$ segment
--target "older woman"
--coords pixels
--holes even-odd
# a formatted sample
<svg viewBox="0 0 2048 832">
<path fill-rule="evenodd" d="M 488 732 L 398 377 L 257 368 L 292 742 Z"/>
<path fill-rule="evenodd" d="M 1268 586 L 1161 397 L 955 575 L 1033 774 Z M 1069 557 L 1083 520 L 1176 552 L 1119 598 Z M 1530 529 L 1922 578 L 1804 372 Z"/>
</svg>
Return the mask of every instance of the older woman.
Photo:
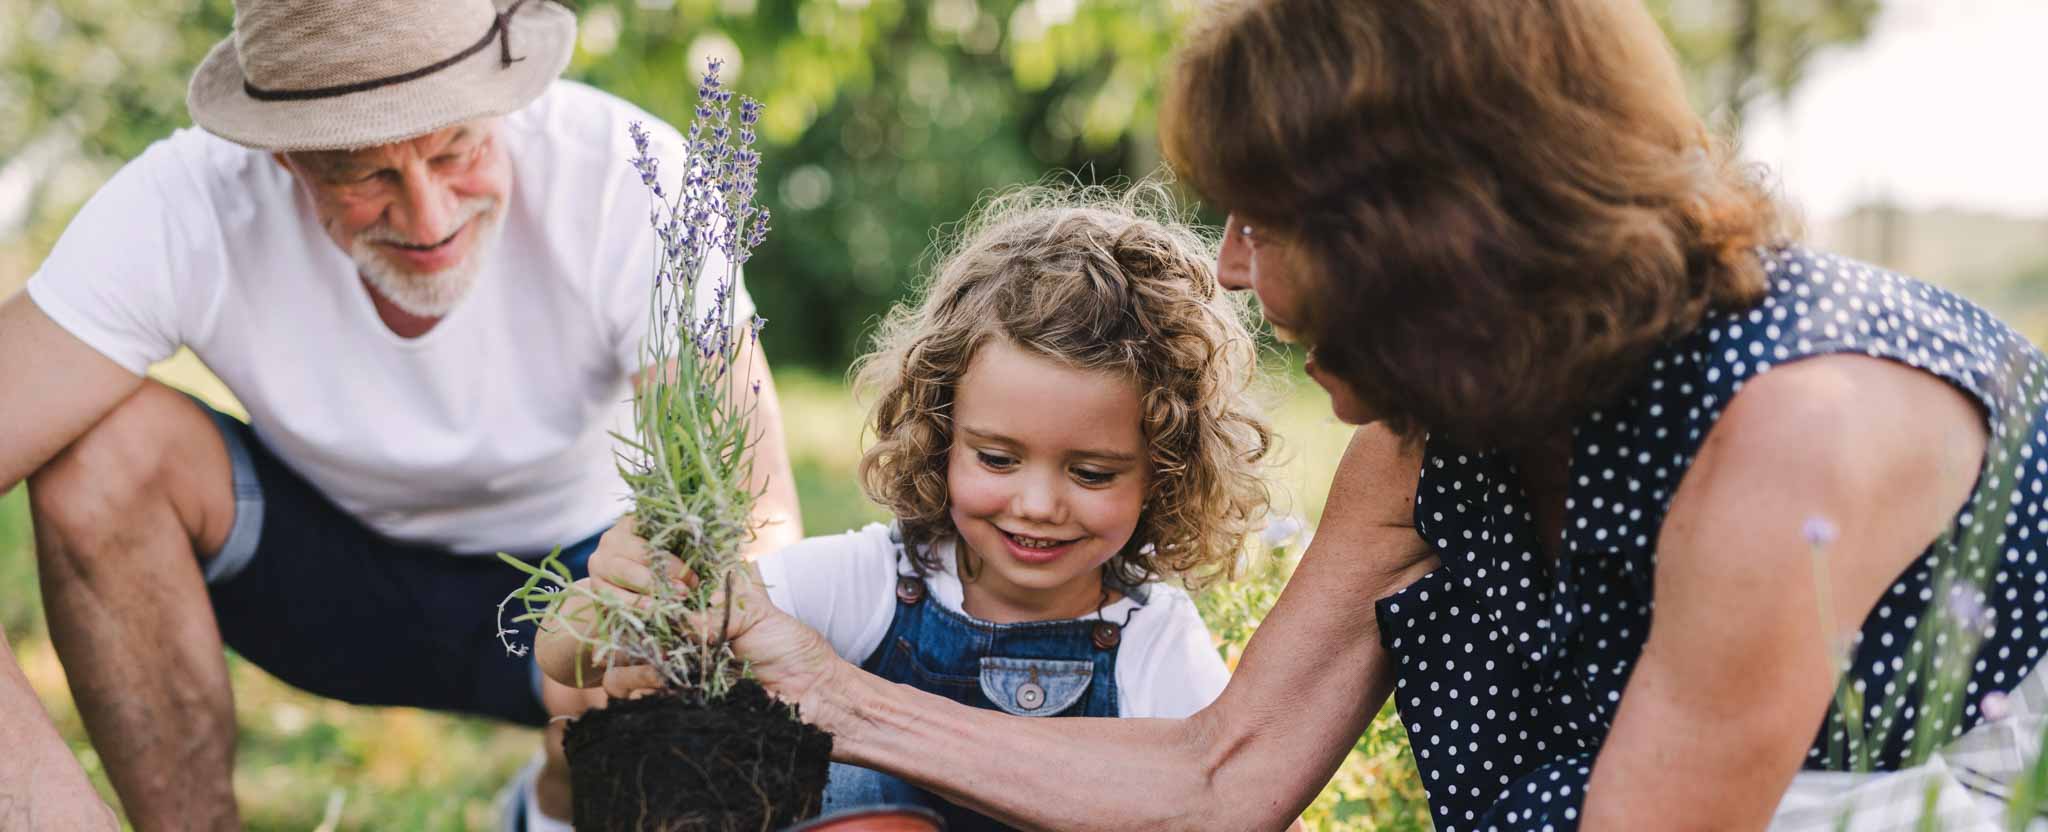
<svg viewBox="0 0 2048 832">
<path fill-rule="evenodd" d="M 1944 780 L 1963 759 L 1935 760 L 1910 790 L 1881 775 L 1824 777 L 1820 770 L 1909 770 L 1933 753 L 1983 748 L 1979 724 L 2039 698 L 2048 609 L 2041 354 L 1981 310 L 1940 289 L 1779 240 L 1771 198 L 1690 113 L 1669 49 L 1642 8 L 1624 0 L 1446 1 L 1258 0 L 1221 6 L 1183 49 L 1162 132 L 1170 158 L 1204 196 L 1233 212 L 1219 267 L 1225 285 L 1255 291 L 1270 322 L 1310 347 L 1308 371 L 1360 432 L 1338 474 L 1319 535 L 1219 701 L 1187 721 L 1021 720 L 962 707 L 864 676 L 765 603 L 747 603 L 736 644 L 768 683 L 836 737 L 838 757 L 900 775 L 1024 825 L 1057 828 L 1276 828 L 1307 804 L 1390 693 L 1401 710 L 1439 828 L 1743 828 L 1833 815 L 1831 796 L 1862 785 L 1920 800 L 1961 778 L 1990 792 L 2019 756 Z M 620 569 L 609 547 L 592 569 Z"/>
</svg>

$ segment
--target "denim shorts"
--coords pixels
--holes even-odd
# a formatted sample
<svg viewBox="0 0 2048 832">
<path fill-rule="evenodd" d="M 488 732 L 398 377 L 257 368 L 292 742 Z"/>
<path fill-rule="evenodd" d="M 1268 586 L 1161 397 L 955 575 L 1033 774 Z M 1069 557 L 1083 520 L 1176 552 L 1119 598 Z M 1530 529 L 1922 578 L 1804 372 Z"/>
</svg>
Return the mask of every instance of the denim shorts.
<svg viewBox="0 0 2048 832">
<path fill-rule="evenodd" d="M 246 424 L 203 405 L 219 427 L 232 461 L 236 517 L 223 549 L 204 567 L 209 594 L 224 642 L 243 657 L 290 685 L 321 696 L 361 705 L 404 706 L 482 716 L 536 727 L 548 722 L 539 694 L 539 673 L 531 656 L 511 656 L 498 637 L 497 607 L 527 576 L 489 554 L 457 554 L 438 547 L 397 542 L 383 537 L 339 508 L 267 450 Z M 598 537 L 566 542 L 561 556 L 573 575 L 583 577 Z M 520 610 L 516 600 L 506 607 L 510 642 L 531 646 L 534 625 L 508 623 Z M 515 553 L 535 561 L 547 553 Z"/>
</svg>

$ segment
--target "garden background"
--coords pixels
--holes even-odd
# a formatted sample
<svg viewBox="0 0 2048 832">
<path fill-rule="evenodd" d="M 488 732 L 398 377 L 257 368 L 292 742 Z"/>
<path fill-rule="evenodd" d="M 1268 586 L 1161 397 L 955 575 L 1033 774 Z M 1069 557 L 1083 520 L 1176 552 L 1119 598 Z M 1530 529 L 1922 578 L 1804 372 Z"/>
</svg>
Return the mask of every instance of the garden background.
<svg viewBox="0 0 2048 832">
<path fill-rule="evenodd" d="M 1148 175 L 1160 165 L 1152 127 L 1160 79 L 1177 33 L 1198 7 L 1196 0 L 584 0 L 572 76 L 624 97 L 668 119 L 685 120 L 702 57 L 724 57 L 732 86 L 765 102 L 763 200 L 776 211 L 776 230 L 749 266 L 749 285 L 770 325 L 763 339 L 777 368 L 807 530 L 829 534 L 879 517 L 854 486 L 861 412 L 844 387 L 844 371 L 872 320 L 914 282 L 933 237 L 989 191 L 1067 170 L 1090 182 Z M 182 102 L 190 68 L 231 26 L 228 0 L 0 0 L 0 295 L 25 282 L 75 210 L 123 160 L 189 121 Z M 534 733 L 404 709 L 361 709 L 307 697 L 231 659 L 241 732 L 236 789 L 251 829 L 480 829 L 492 824 L 491 795 L 535 749 Z M 1729 133 L 1795 98 L 1829 56 L 1853 52 L 1915 0 L 1649 0 L 1679 50 L 1699 107 Z M 1989 305 L 2036 337 L 2048 329 L 2048 220 L 1961 207 L 1902 204 L 1880 187 L 1809 224 L 1809 235 L 1829 247 L 1941 281 Z M 22 488 L 0 498 L 0 625 L 64 735 L 111 800 L 44 631 Z M 1307 816 L 1313 828 L 1426 828 L 1427 816 L 1399 722 L 1383 713 Z M 1331 421 L 1319 392 L 1300 378 L 1295 358 L 1274 346 L 1272 398 L 1284 443 L 1276 479 L 1282 511 L 1313 524 L 1347 430 Z M 1284 555 L 1261 562 L 1244 582 L 1205 593 L 1201 605 L 1230 662 L 1279 592 L 1290 563 Z M 189 353 L 152 371 L 227 408 L 233 400 Z"/>
</svg>

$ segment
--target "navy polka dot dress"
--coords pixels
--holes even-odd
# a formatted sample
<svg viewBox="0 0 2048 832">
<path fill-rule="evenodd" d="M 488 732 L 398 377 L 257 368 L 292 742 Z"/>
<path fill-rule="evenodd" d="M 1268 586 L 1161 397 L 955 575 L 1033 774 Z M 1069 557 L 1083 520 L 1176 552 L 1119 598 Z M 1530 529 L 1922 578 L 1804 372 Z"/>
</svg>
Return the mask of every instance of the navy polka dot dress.
<svg viewBox="0 0 2048 832">
<path fill-rule="evenodd" d="M 1441 567 L 1377 605 L 1383 643 L 1397 659 L 1395 702 L 1408 730 L 1438 830 L 1575 828 L 1593 763 L 1649 631 L 1657 534 L 1673 494 L 1715 421 L 1745 380 L 1787 361 L 1830 353 L 1859 353 L 1896 360 L 1938 375 L 1975 397 L 1987 411 L 1992 437 L 1977 489 L 1947 537 L 1931 546 L 1889 589 L 1860 629 L 1844 679 L 1868 709 L 1853 721 L 1833 707 L 1806 760 L 1807 769 L 1844 769 L 1848 752 L 1865 752 L 1876 771 L 1902 767 L 1916 744 L 1937 744 L 1977 724 L 1984 696 L 2013 687 L 2048 647 L 2048 424 L 2043 424 L 2043 358 L 2031 344 L 1983 311 L 1951 293 L 1853 261 L 1796 248 L 1763 251 L 1769 295 L 1753 309 L 1710 316 L 1694 333 L 1654 354 L 1639 378 L 1614 403 L 1581 419 L 1574 431 L 1561 558 L 1554 569 L 1545 557 L 1514 466 L 1506 454 L 1467 453 L 1440 436 L 1429 439 L 1418 487 L 1416 527 L 1441 556 Z"/>
</svg>

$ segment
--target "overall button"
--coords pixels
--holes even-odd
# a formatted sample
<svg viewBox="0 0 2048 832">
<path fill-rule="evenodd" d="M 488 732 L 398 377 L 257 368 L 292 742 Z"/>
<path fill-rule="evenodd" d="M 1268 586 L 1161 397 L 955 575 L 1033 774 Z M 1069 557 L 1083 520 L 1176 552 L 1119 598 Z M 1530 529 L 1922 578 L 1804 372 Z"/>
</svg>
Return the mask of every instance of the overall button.
<svg viewBox="0 0 2048 832">
<path fill-rule="evenodd" d="M 1044 704 L 1046 695 L 1044 689 L 1038 684 L 1031 682 L 1025 682 L 1018 687 L 1015 692 L 1015 699 L 1017 706 L 1025 710 L 1036 710 Z"/>
<path fill-rule="evenodd" d="M 995 707 L 1013 716 L 1028 717 L 1044 717 L 1068 713 L 1082 701 L 1091 685 L 1095 662 L 1091 660 L 1051 659 L 984 656 L 980 658 L 979 692 Z"/>
<path fill-rule="evenodd" d="M 896 592 L 896 596 L 901 603 L 913 606 L 922 601 L 926 591 L 924 582 L 916 577 L 908 576 L 899 576 Z"/>
<path fill-rule="evenodd" d="M 1117 647 L 1120 642 L 1120 626 L 1114 623 L 1105 621 L 1097 621 L 1091 629 L 1091 641 L 1099 649 L 1108 650 Z"/>
</svg>

